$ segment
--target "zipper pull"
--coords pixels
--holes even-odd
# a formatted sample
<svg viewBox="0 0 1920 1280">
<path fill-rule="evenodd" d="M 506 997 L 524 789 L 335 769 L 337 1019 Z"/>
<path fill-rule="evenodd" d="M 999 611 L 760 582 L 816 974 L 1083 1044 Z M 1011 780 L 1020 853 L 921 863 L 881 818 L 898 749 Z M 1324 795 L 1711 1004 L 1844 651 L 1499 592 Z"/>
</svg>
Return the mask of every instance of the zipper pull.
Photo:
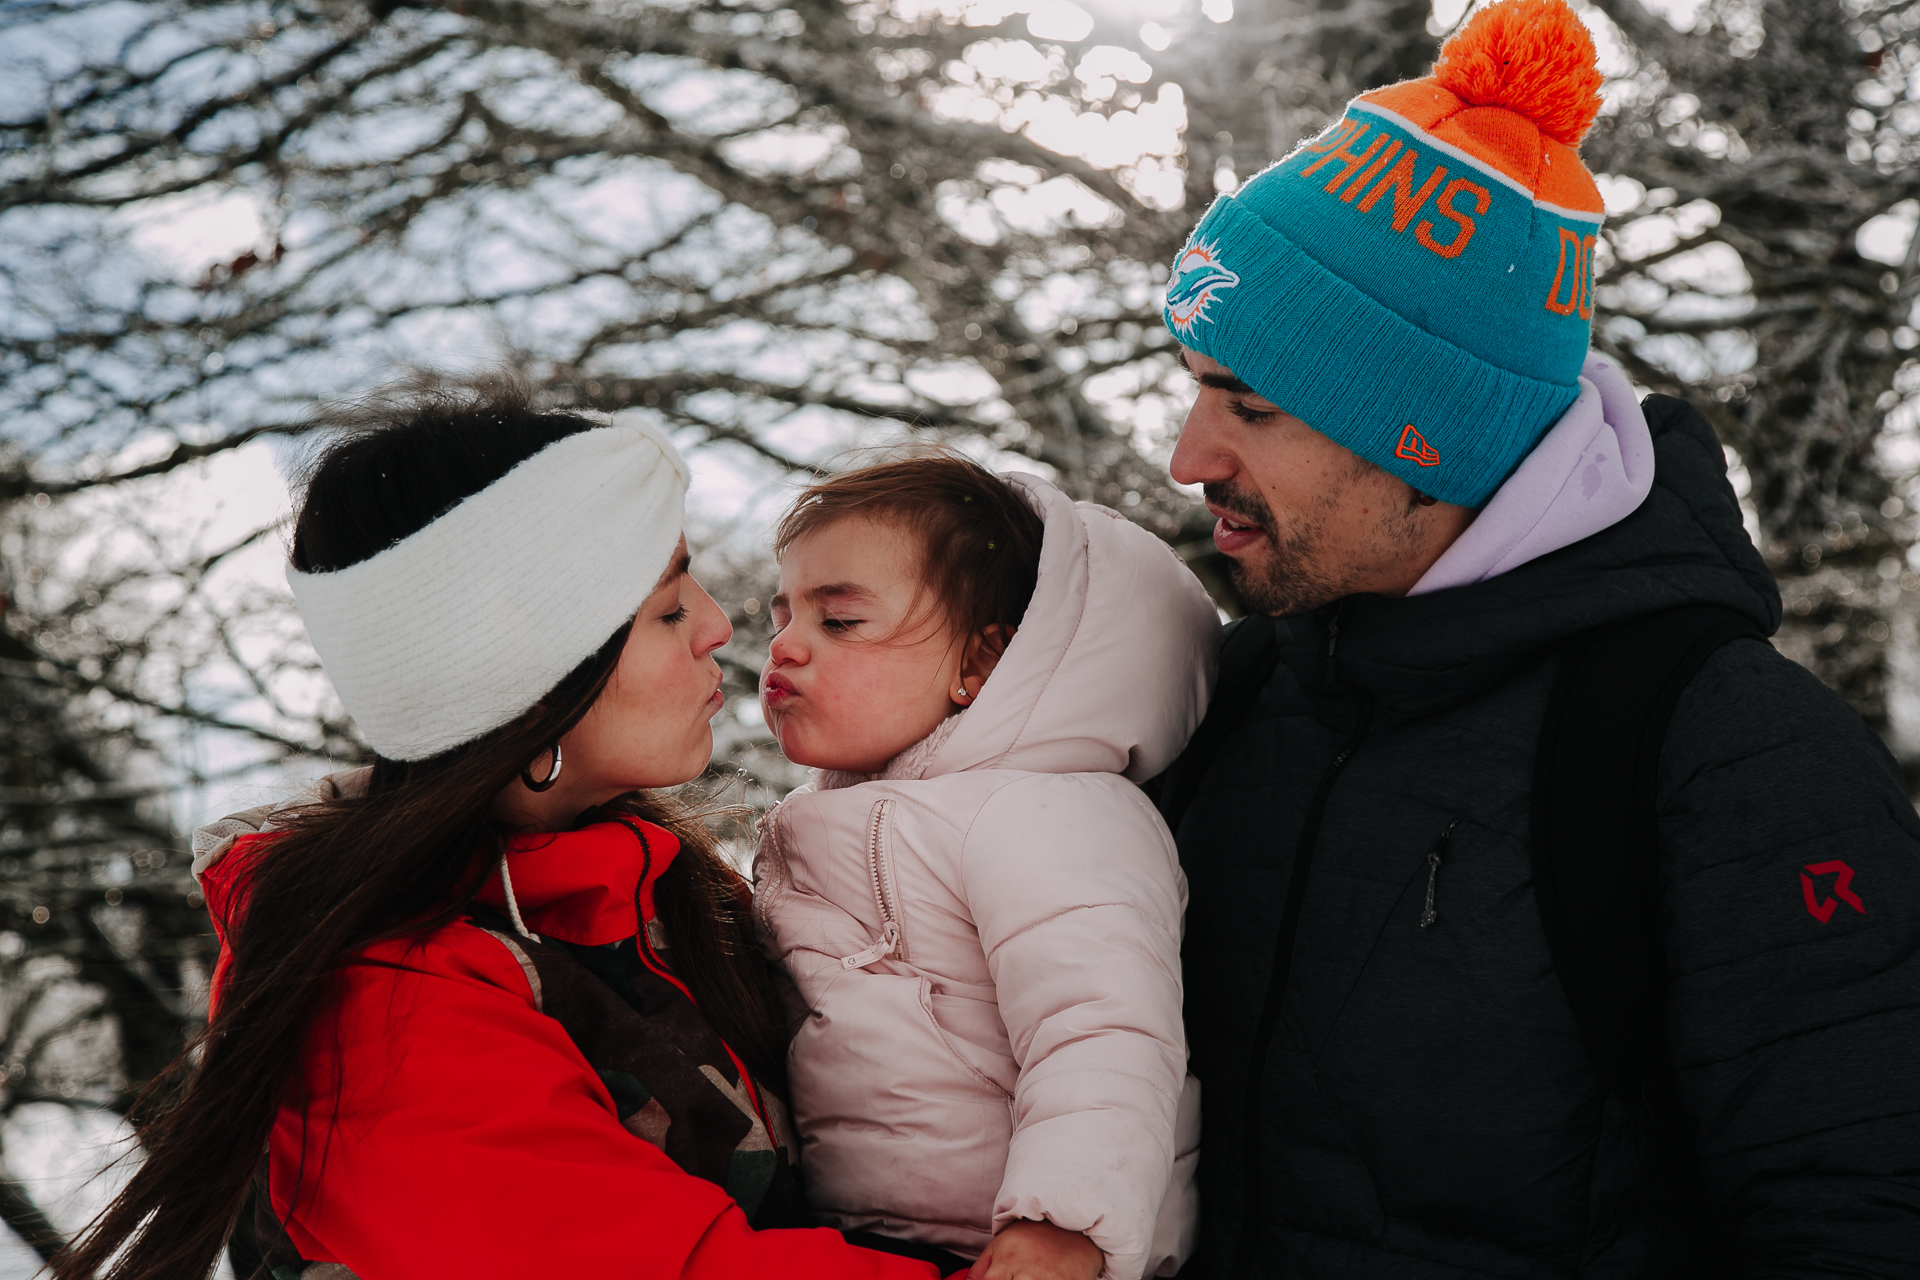
<svg viewBox="0 0 1920 1280">
<path fill-rule="evenodd" d="M 1444 829 L 1434 847 L 1429 853 L 1427 859 L 1429 873 L 1424 908 L 1418 925 L 1424 930 L 1434 924 L 1437 919 L 1435 902 L 1438 871 L 1443 863 L 1443 854 L 1447 849 L 1452 832 L 1461 820 L 1457 818 Z"/>
<path fill-rule="evenodd" d="M 891 919 L 883 924 L 881 939 L 859 952 L 841 959 L 843 972 L 865 967 L 894 952 L 898 944 L 900 933 L 898 925 Z"/>
<path fill-rule="evenodd" d="M 1339 684 L 1337 669 L 1337 649 L 1343 622 L 1351 613 L 1354 607 L 1353 597 L 1348 597 L 1331 606 L 1326 615 L 1326 640 L 1323 651 L 1323 685 L 1329 690 L 1337 688 Z"/>
</svg>

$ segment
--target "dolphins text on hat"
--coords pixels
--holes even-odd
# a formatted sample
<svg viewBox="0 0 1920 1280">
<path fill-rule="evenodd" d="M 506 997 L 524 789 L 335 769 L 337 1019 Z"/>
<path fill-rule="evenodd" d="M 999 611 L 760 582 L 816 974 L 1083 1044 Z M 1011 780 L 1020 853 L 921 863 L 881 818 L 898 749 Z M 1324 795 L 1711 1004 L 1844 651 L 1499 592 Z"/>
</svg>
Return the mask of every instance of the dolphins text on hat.
<svg viewBox="0 0 1920 1280">
<path fill-rule="evenodd" d="M 1322 189 L 1330 194 L 1346 186 L 1341 202 L 1351 204 L 1365 191 L 1356 208 L 1367 213 L 1390 191 L 1393 195 L 1392 227 L 1401 234 L 1448 175 L 1445 164 L 1437 164 L 1417 190 L 1413 184 L 1421 152 L 1382 131 L 1376 134 L 1371 145 L 1357 155 L 1348 149 L 1370 130 L 1370 123 L 1344 119 L 1331 136 L 1305 148 L 1321 156 L 1299 170 L 1299 177 L 1308 177 L 1330 162 L 1346 161 Z M 1426 249 L 1445 259 L 1456 258 L 1463 252 L 1477 228 L 1473 217 L 1488 212 L 1491 195 L 1485 187 L 1457 176 L 1441 190 L 1434 207 L 1457 226 L 1450 239 L 1442 243 L 1434 237 L 1435 223 L 1424 219 L 1413 228 L 1416 240 Z M 1455 199 L 1464 194 L 1473 201 L 1473 216 L 1456 207 Z M 1398 153 L 1399 162 L 1368 191 L 1367 187 Z M 1349 184 L 1356 170 L 1364 170 Z"/>
<path fill-rule="evenodd" d="M 1209 302 L 1220 293 L 1240 283 L 1240 276 L 1220 263 L 1214 245 L 1198 242 L 1185 250 L 1177 261 L 1166 292 L 1165 304 L 1169 317 L 1182 335 L 1189 334 L 1196 323 L 1203 318 Z"/>
<path fill-rule="evenodd" d="M 1582 236 L 1562 226 L 1559 230 L 1559 264 L 1545 304 L 1546 310 L 1562 316 L 1577 314 L 1582 321 L 1590 319 L 1592 310 L 1591 260 L 1596 238 L 1592 235 Z M 1567 282 L 1568 250 L 1570 245 L 1573 251 L 1573 278 Z M 1567 296 L 1561 299 L 1563 280 L 1568 284 Z"/>
</svg>

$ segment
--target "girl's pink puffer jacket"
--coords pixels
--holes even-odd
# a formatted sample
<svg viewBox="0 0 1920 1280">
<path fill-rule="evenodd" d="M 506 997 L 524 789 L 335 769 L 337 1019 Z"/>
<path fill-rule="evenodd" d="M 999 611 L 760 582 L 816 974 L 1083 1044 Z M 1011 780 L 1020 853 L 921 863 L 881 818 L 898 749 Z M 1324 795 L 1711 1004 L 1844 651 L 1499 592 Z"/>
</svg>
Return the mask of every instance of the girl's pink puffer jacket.
<svg viewBox="0 0 1920 1280">
<path fill-rule="evenodd" d="M 791 1047 L 791 1088 L 809 1203 L 830 1221 L 977 1254 L 1005 1221 L 1033 1217 L 1086 1233 L 1105 1251 L 1112 1280 L 1172 1273 L 1190 1251 L 1197 1209 L 1193 1175 L 1198 1134 L 1198 1084 L 1186 1076 L 1179 947 L 1186 888 L 1168 830 L 1136 784 L 1165 768 L 1199 723 L 1210 695 L 1220 623 L 1196 579 L 1159 539 L 1102 507 L 1076 503 L 1037 478 L 1010 476 L 1046 520 L 1039 583 L 1022 625 L 975 703 L 876 776 L 821 774 L 774 809 L 763 824 L 756 873 L 760 925 L 813 1011 Z"/>
</svg>

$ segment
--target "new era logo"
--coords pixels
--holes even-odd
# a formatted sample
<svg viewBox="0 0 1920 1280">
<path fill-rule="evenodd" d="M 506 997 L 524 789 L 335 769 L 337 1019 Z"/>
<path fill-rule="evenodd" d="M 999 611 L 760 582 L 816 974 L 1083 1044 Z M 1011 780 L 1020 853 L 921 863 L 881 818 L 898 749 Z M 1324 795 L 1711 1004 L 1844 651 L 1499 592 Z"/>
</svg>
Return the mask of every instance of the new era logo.
<svg viewBox="0 0 1920 1280">
<path fill-rule="evenodd" d="M 1855 872 L 1845 863 L 1835 860 L 1803 867 L 1800 876 L 1805 904 L 1810 915 L 1823 925 L 1830 920 L 1840 902 L 1844 902 L 1857 912 L 1865 914 L 1861 899 L 1849 888 Z M 1832 897 L 1821 895 L 1817 898 L 1813 878 L 1830 874 L 1836 877 L 1832 887 Z"/>
<path fill-rule="evenodd" d="M 1413 425 L 1407 424 L 1394 451 L 1395 456 L 1412 461 L 1423 467 L 1438 465 L 1441 460 L 1439 453 L 1429 444 Z"/>
</svg>

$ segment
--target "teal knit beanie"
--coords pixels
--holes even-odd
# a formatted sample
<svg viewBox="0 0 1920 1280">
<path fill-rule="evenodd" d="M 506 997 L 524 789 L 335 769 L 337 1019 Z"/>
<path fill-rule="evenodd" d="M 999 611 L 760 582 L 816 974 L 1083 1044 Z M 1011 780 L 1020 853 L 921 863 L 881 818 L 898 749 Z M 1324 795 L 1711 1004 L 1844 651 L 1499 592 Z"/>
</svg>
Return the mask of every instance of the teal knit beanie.
<svg viewBox="0 0 1920 1280">
<path fill-rule="evenodd" d="M 1592 256 L 1604 205 L 1576 149 L 1600 106 L 1594 44 L 1564 0 L 1502 0 L 1480 13 L 1444 47 L 1432 75 L 1360 95 L 1330 129 L 1215 202 L 1176 260 L 1165 296 L 1164 320 L 1179 342 L 1221 364 L 1281 409 L 1431 496 L 1472 508 L 1483 505 L 1574 399 L 1590 336 Z"/>
</svg>

